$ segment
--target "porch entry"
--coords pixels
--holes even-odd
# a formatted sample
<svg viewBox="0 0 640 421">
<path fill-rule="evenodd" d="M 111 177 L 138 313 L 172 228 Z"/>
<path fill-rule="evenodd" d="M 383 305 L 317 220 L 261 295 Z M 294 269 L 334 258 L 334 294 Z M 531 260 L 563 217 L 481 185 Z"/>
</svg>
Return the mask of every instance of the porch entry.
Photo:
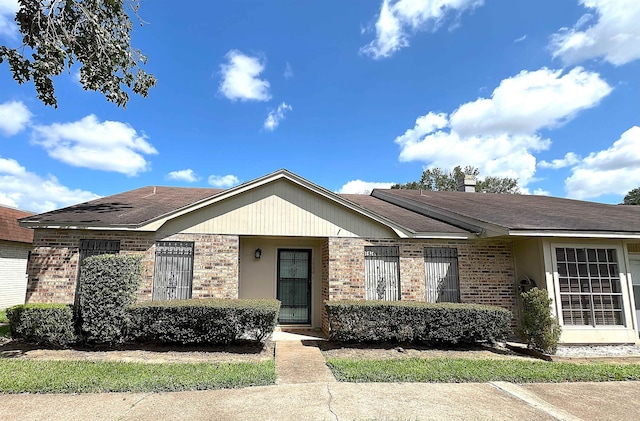
<svg viewBox="0 0 640 421">
<path fill-rule="evenodd" d="M 281 324 L 311 324 L 311 249 L 279 249 L 277 260 L 277 299 L 281 301 L 280 315 L 278 321 Z"/>
</svg>

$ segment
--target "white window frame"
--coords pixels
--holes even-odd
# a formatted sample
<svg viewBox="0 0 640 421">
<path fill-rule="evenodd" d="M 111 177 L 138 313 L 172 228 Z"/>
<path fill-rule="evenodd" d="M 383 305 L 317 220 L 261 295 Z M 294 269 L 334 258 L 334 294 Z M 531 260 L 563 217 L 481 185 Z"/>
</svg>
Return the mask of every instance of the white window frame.
<svg viewBox="0 0 640 421">
<path fill-rule="evenodd" d="M 571 330 L 576 329 L 606 330 L 629 329 L 629 296 L 627 284 L 627 258 L 622 247 L 618 244 L 596 243 L 550 243 L 550 253 L 552 268 L 554 293 L 553 295 L 557 318 L 563 328 Z M 560 291 L 560 276 L 558 272 L 558 265 L 556 251 L 557 248 L 588 249 L 614 249 L 616 252 L 618 271 L 618 276 L 620 281 L 621 309 L 622 324 L 618 325 L 570 324 L 566 324 L 563 315 L 562 300 L 562 295 Z"/>
</svg>

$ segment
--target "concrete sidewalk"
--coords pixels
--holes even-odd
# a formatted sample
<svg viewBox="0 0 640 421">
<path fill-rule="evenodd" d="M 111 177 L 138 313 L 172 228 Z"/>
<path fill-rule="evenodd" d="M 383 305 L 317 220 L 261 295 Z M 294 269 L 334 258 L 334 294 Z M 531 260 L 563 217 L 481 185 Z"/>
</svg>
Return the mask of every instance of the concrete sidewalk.
<svg viewBox="0 0 640 421">
<path fill-rule="evenodd" d="M 506 382 L 450 384 L 410 383 L 337 383 L 316 344 L 320 338 L 282 333 L 276 340 L 276 363 L 277 385 L 241 389 L 163 393 L 135 393 L 11 395 L 0 395 L 0 420 L 289 420 L 344 420 L 361 419 L 384 420 L 578 420 L 640 420 L 640 382 L 576 383 L 518 385 Z"/>
<path fill-rule="evenodd" d="M 363 419 L 386 420 L 551 420 L 556 419 L 577 420 L 637 420 L 640 415 L 640 382 L 536 384 L 523 386 L 501 383 L 468 384 L 326 383 L 293 384 L 226 390 L 139 394 L 133 393 L 118 393 L 67 395 L 0 395 L 0 420 L 255 420 L 344 420 Z"/>
</svg>

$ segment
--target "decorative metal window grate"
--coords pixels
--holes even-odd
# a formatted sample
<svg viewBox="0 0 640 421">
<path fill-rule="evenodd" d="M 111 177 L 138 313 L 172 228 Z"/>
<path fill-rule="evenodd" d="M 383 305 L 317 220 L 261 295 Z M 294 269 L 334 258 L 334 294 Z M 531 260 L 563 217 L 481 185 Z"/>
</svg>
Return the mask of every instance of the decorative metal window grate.
<svg viewBox="0 0 640 421">
<path fill-rule="evenodd" d="M 623 325 L 623 300 L 618 262 L 616 249 L 596 248 L 556 248 L 555 252 L 563 320 L 565 325 Z"/>
<path fill-rule="evenodd" d="M 457 255 L 457 249 L 453 248 L 437 248 L 429 247 L 424 249 L 426 284 L 426 301 L 434 303 L 439 302 L 460 302 L 459 279 Z"/>
<path fill-rule="evenodd" d="M 365 246 L 365 298 L 369 300 L 400 300 L 399 257 L 399 247 L 369 246 Z"/>
<path fill-rule="evenodd" d="M 80 265 L 87 257 L 106 254 L 118 254 L 120 250 L 120 240 L 102 240 L 88 239 L 80 240 L 79 255 Z"/>
<path fill-rule="evenodd" d="M 156 243 L 153 289 L 152 300 L 190 299 L 192 292 L 193 265 L 194 253 L 194 242 L 164 241 Z"/>
</svg>

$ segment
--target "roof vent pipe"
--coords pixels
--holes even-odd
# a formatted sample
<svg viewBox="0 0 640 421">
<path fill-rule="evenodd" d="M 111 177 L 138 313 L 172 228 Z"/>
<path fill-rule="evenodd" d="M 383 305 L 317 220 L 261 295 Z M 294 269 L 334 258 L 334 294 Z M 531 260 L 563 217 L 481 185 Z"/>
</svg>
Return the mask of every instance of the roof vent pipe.
<svg viewBox="0 0 640 421">
<path fill-rule="evenodd" d="M 476 180 L 475 176 L 466 174 L 459 177 L 457 181 L 457 190 L 461 192 L 475 192 L 476 184 Z"/>
</svg>

